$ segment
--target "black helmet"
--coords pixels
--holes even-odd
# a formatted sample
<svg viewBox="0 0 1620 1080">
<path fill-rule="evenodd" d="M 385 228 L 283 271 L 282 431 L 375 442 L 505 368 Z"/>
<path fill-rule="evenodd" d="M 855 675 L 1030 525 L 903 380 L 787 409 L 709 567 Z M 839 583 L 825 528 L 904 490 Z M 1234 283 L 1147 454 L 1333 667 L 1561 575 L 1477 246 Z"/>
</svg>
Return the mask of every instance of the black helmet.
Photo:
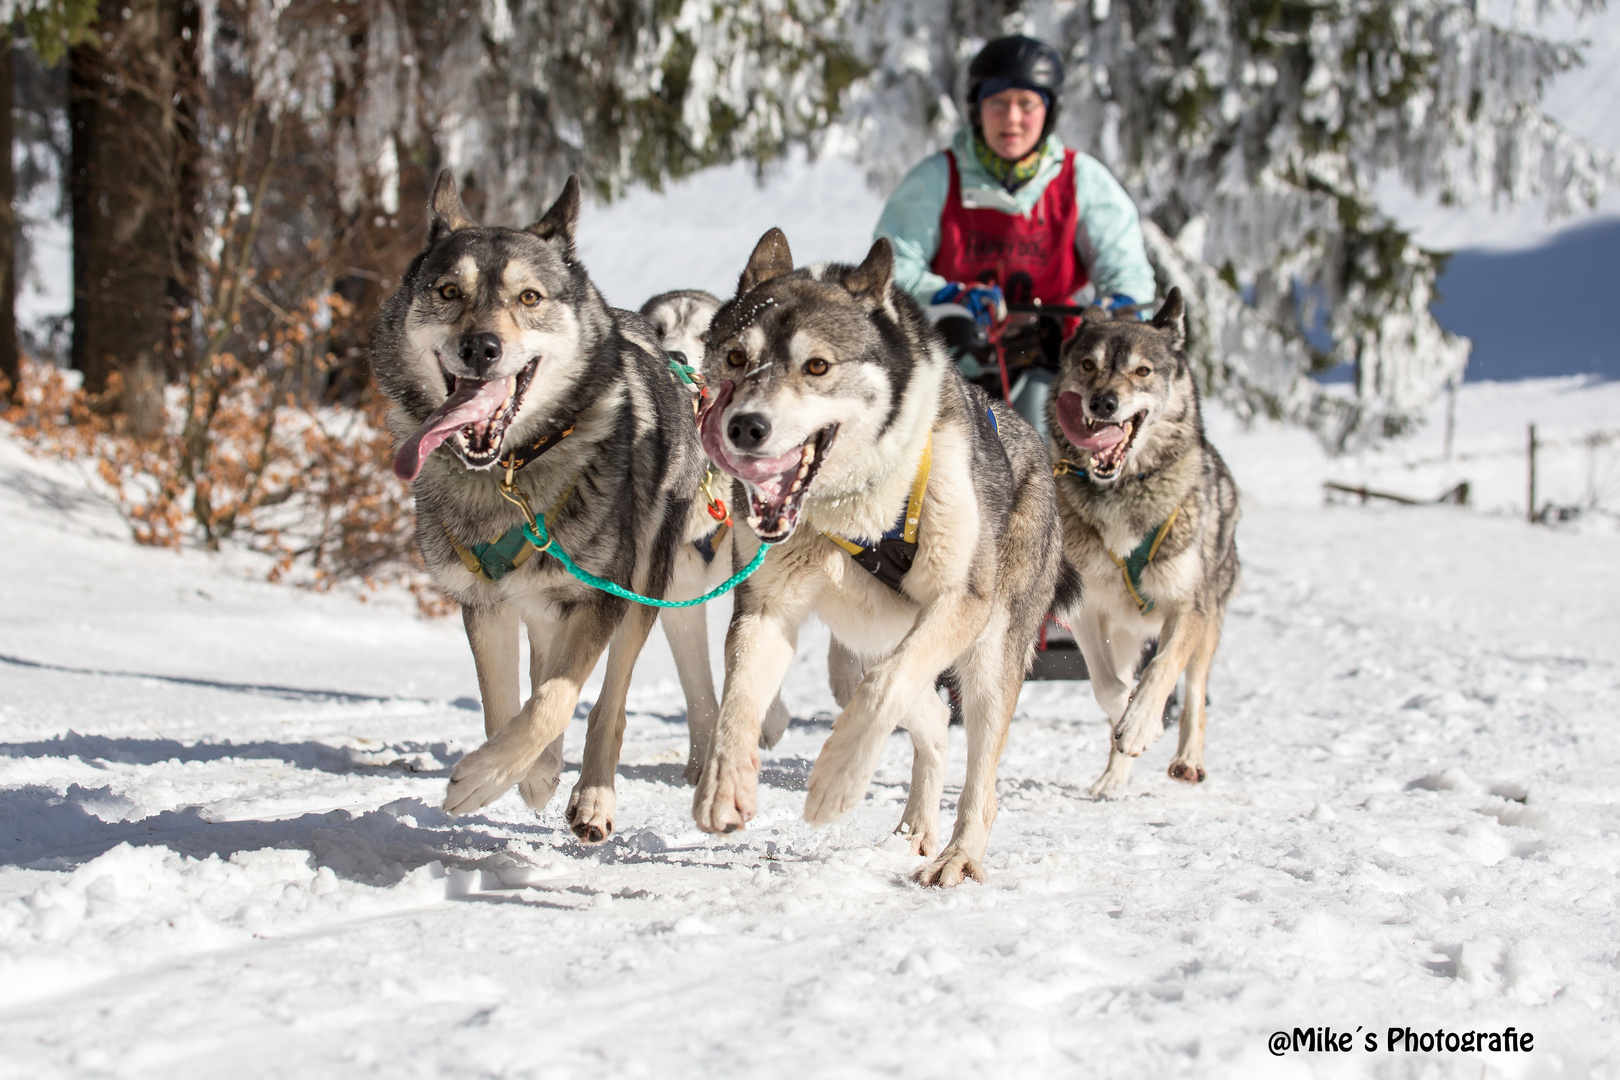
<svg viewBox="0 0 1620 1080">
<path fill-rule="evenodd" d="M 1024 36 L 1015 35 L 995 39 L 987 43 L 970 63 L 967 102 L 971 121 L 975 129 L 980 129 L 979 95 L 984 82 L 995 80 L 1005 80 L 1016 86 L 1045 91 L 1049 99 L 1042 139 L 1053 129 L 1059 109 L 1064 78 L 1064 64 L 1055 49 L 1040 40 Z"/>
</svg>

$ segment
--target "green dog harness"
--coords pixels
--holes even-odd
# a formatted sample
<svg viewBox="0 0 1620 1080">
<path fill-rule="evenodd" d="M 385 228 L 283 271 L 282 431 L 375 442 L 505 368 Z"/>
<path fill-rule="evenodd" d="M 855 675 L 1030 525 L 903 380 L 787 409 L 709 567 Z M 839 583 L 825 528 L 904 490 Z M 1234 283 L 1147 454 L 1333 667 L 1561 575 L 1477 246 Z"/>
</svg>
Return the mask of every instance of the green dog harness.
<svg viewBox="0 0 1620 1080">
<path fill-rule="evenodd" d="M 1158 528 L 1144 537 L 1134 550 L 1123 559 L 1105 547 L 1110 557 L 1120 569 L 1126 588 L 1142 614 L 1151 613 L 1156 603 L 1142 592 L 1141 580 L 1143 572 L 1152 562 L 1164 540 L 1170 531 L 1179 513 L 1179 505 Z"/>
</svg>

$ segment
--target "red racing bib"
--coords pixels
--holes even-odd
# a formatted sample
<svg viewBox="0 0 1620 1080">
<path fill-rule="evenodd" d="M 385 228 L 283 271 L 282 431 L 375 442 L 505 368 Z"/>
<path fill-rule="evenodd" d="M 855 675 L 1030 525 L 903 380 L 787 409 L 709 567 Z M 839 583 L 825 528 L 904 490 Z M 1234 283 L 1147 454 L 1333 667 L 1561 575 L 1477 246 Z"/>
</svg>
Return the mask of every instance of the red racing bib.
<svg viewBox="0 0 1620 1080">
<path fill-rule="evenodd" d="M 931 269 L 950 282 L 998 284 L 1009 303 L 1066 303 L 1089 279 L 1076 254 L 1075 241 L 1079 215 L 1075 189 L 1074 150 L 1065 148 L 1061 172 L 1047 186 L 1031 210 L 1022 216 L 988 208 L 969 209 L 962 205 L 960 175 L 953 151 L 945 150 L 951 174 L 949 192 L 941 214 L 941 237 Z"/>
</svg>

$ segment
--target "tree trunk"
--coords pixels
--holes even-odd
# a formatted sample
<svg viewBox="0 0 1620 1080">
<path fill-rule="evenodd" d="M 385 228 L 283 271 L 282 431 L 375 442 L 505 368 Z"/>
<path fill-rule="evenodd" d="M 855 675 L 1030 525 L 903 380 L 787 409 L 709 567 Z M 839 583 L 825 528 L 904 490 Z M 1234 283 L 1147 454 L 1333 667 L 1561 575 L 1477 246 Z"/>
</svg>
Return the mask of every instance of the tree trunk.
<svg viewBox="0 0 1620 1080">
<path fill-rule="evenodd" d="M 5 149 L 0 155 L 0 379 L 7 383 L 14 401 L 18 392 L 20 377 L 15 311 L 16 281 L 16 221 L 13 207 L 14 185 L 12 150 L 14 133 L 13 106 L 13 42 L 7 33 L 0 43 L 0 146 Z"/>
<path fill-rule="evenodd" d="M 179 56 L 180 0 L 103 0 L 97 31 L 100 47 L 75 47 L 70 54 L 69 114 L 72 142 L 70 189 L 72 203 L 74 304 L 71 362 L 82 373 L 87 392 L 102 393 L 113 370 L 132 373 L 138 356 L 170 357 L 181 165 L 184 160 L 177 122 L 177 60 Z"/>
</svg>

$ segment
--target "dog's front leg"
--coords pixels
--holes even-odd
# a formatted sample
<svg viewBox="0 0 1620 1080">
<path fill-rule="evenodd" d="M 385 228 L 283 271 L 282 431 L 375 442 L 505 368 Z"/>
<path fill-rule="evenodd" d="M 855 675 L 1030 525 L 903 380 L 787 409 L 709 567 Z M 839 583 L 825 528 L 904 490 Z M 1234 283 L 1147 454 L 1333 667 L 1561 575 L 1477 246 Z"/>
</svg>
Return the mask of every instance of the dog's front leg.
<svg viewBox="0 0 1620 1080">
<path fill-rule="evenodd" d="M 623 610 L 623 602 L 604 598 L 582 602 L 560 621 L 544 664 L 544 675 L 517 716 L 476 751 L 462 758 L 453 769 L 444 804 L 445 810 L 457 814 L 474 811 L 492 802 L 523 777 L 541 754 L 566 729 L 584 683 L 612 636 Z"/>
<path fill-rule="evenodd" d="M 1114 727 L 1114 745 L 1119 752 L 1130 757 L 1137 757 L 1163 734 L 1165 705 L 1180 675 L 1186 668 L 1194 650 L 1205 636 L 1207 615 L 1188 604 L 1178 605 L 1166 613 L 1157 653 L 1143 672 L 1122 717 Z"/>
<path fill-rule="evenodd" d="M 719 712 L 710 665 L 705 605 L 682 609 L 666 609 L 661 614 L 667 640 L 674 659 L 687 708 L 689 752 L 683 776 L 689 783 L 696 784 L 707 756 Z"/>
<path fill-rule="evenodd" d="M 694 818 L 699 828 L 710 833 L 728 833 L 745 826 L 757 810 L 757 786 L 760 761 L 758 747 L 763 717 L 792 660 L 798 627 L 808 610 L 808 604 L 790 604 L 775 596 L 768 605 L 761 600 L 759 588 L 739 587 L 734 615 L 728 631 L 726 672 L 719 719 L 694 799 Z"/>
<path fill-rule="evenodd" d="M 937 677 L 963 650 L 963 643 L 978 639 L 990 614 L 988 600 L 951 593 L 927 605 L 894 653 L 869 667 L 850 703 L 837 718 L 810 774 L 804 819 L 817 825 L 832 822 L 855 806 L 865 794 L 887 738 L 924 690 L 931 690 Z"/>
<path fill-rule="evenodd" d="M 1035 628 L 1030 627 L 1020 634 L 1010 633 L 1009 612 L 1002 608 L 955 665 L 961 694 L 967 747 L 967 768 L 951 839 L 937 857 L 914 873 L 918 884 L 953 887 L 969 877 L 982 883 L 986 878 L 982 862 L 997 809 L 995 790 L 997 768 L 1021 687 Z"/>
<path fill-rule="evenodd" d="M 1123 717 L 1130 701 L 1131 687 L 1144 642 L 1123 627 L 1106 622 L 1093 610 L 1088 609 L 1074 622 L 1074 632 L 1087 667 L 1094 696 L 1107 716 L 1109 754 L 1104 773 L 1090 786 L 1089 793 L 1094 797 L 1108 797 L 1120 792 L 1127 786 L 1135 759 L 1122 753 L 1113 739 L 1114 728 Z"/>
<path fill-rule="evenodd" d="M 612 833 L 616 799 L 614 783 L 626 723 L 625 706 L 632 670 L 657 615 L 656 609 L 636 604 L 626 613 L 610 644 L 602 691 L 590 713 L 580 778 L 571 796 L 567 816 L 574 834 L 587 843 L 599 843 Z"/>
<path fill-rule="evenodd" d="M 519 675 L 519 621 L 516 608 L 509 604 L 498 603 L 490 605 L 465 605 L 462 610 L 465 629 L 473 656 L 483 711 L 486 739 L 491 738 L 518 713 L 522 702 Z"/>
</svg>

